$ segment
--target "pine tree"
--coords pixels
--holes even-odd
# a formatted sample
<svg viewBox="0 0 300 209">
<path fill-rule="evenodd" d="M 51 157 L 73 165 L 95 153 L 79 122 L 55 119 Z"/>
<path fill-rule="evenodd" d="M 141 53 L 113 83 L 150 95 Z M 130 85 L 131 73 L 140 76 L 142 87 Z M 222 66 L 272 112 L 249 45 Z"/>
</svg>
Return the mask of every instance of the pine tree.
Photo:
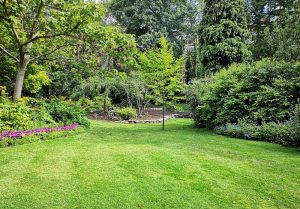
<svg viewBox="0 0 300 209">
<path fill-rule="evenodd" d="M 249 44 L 251 36 L 247 26 L 247 15 L 244 0 L 207 0 L 205 4 L 203 21 L 200 30 L 200 54 L 203 66 L 202 75 L 214 73 L 218 71 L 222 68 L 227 67 L 234 62 L 238 63 L 247 61 L 251 55 L 249 48 Z"/>
</svg>

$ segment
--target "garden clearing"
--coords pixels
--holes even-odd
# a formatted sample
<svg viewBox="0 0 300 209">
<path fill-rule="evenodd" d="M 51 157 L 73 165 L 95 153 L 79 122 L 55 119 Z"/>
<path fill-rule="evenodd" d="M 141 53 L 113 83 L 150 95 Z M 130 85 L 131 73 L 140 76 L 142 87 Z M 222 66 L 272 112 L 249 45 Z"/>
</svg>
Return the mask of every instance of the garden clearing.
<svg viewBox="0 0 300 209">
<path fill-rule="evenodd" d="M 211 131 L 193 128 L 193 121 L 188 119 L 175 119 L 167 122 L 166 131 L 161 131 L 161 124 L 122 124 L 104 121 L 93 121 L 90 129 L 76 136 L 0 149 L 0 208 L 300 208 L 300 152 L 296 149 L 268 143 L 235 139 L 216 135 Z"/>
</svg>

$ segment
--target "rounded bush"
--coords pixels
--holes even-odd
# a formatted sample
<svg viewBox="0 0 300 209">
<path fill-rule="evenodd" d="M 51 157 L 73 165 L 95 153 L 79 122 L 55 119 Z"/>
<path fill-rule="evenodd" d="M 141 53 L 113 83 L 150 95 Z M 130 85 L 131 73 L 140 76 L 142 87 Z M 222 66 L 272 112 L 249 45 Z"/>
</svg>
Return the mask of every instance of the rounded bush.
<svg viewBox="0 0 300 209">
<path fill-rule="evenodd" d="M 115 111 L 116 116 L 121 119 L 124 120 L 128 120 L 134 118 L 138 117 L 137 116 L 137 111 L 134 109 L 130 107 L 125 107 L 127 108 L 120 108 L 116 110 Z"/>
</svg>

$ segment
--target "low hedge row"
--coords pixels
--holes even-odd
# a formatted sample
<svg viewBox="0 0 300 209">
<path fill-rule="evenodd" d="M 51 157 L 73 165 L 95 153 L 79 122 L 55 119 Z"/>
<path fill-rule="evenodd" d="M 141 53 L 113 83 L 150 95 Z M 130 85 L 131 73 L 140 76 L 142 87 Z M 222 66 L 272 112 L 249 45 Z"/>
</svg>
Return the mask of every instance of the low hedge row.
<svg viewBox="0 0 300 209">
<path fill-rule="evenodd" d="M 291 146 L 300 146 L 300 122 L 299 118 L 293 118 L 289 121 L 284 123 L 265 123 L 261 125 L 256 125 L 243 122 L 238 123 L 238 125 L 234 124 L 228 124 L 221 126 L 216 127 L 215 130 L 217 134 L 224 135 L 237 138 L 242 138 L 252 140 L 261 140 L 270 142 L 280 144 Z"/>
</svg>

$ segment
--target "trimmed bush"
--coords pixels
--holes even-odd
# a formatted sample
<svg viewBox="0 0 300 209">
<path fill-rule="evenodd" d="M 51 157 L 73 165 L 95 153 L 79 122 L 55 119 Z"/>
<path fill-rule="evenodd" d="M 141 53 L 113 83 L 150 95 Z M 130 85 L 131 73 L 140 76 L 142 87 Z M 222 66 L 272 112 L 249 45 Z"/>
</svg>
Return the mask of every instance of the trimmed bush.
<svg viewBox="0 0 300 209">
<path fill-rule="evenodd" d="M 130 107 L 125 107 L 127 108 L 120 108 L 115 110 L 115 113 L 117 117 L 123 120 L 128 120 L 134 118 L 138 117 L 137 116 L 137 111 L 134 109 Z"/>
</svg>

